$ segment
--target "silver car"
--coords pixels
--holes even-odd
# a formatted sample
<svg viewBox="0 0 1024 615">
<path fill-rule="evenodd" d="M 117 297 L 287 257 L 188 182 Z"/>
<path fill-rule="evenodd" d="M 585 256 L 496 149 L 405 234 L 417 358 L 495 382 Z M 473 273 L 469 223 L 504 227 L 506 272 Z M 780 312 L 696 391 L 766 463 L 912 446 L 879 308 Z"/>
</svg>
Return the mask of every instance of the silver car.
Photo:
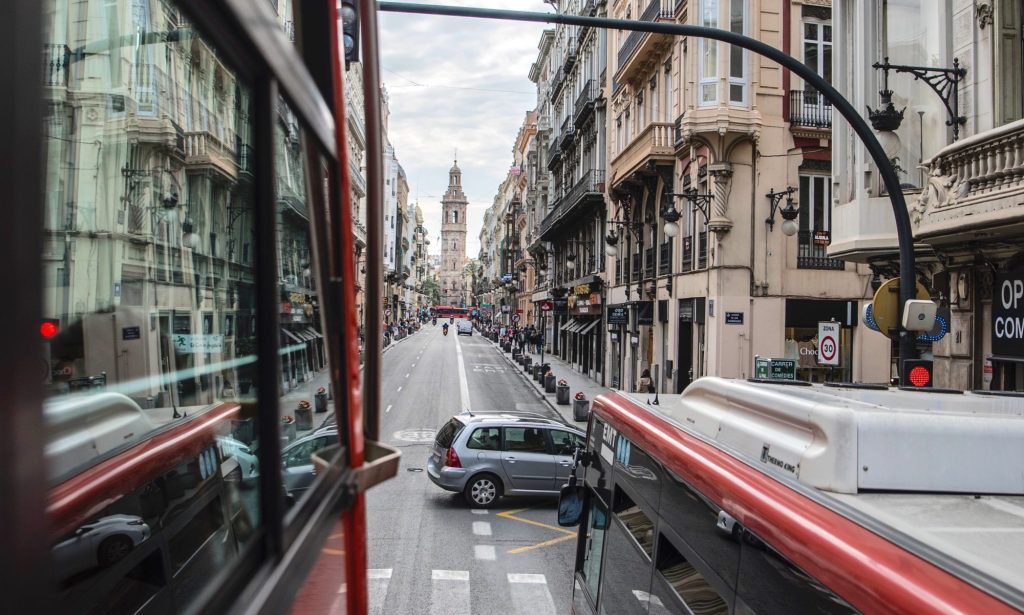
<svg viewBox="0 0 1024 615">
<path fill-rule="evenodd" d="M 311 486 L 316 478 L 316 471 L 312 458 L 313 454 L 327 447 L 338 443 L 338 438 L 336 426 L 322 428 L 287 445 L 282 451 L 282 476 L 285 489 L 288 494 L 298 498 Z"/>
<path fill-rule="evenodd" d="M 427 466 L 427 473 L 432 482 L 446 490 L 463 493 L 470 506 L 476 508 L 490 508 L 502 495 L 558 495 L 560 487 L 568 481 L 575 447 L 584 445 L 585 437 L 583 432 L 554 420 L 531 416 L 504 414 L 473 414 L 465 413 L 454 417 L 438 430 Z"/>
</svg>

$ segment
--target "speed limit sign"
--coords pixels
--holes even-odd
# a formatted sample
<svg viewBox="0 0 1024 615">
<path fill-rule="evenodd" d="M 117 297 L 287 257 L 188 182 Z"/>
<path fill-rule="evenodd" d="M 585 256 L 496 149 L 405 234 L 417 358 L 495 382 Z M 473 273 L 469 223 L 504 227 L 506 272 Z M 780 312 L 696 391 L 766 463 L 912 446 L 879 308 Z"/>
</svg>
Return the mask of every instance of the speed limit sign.
<svg viewBox="0 0 1024 615">
<path fill-rule="evenodd" d="M 511 317 L 511 321 L 515 323 L 518 323 L 520 319 L 520 316 L 517 314 L 513 314 Z"/>
<path fill-rule="evenodd" d="M 840 324 L 836 322 L 819 322 L 818 349 L 818 365 L 836 366 L 839 365 L 839 354 Z"/>
</svg>

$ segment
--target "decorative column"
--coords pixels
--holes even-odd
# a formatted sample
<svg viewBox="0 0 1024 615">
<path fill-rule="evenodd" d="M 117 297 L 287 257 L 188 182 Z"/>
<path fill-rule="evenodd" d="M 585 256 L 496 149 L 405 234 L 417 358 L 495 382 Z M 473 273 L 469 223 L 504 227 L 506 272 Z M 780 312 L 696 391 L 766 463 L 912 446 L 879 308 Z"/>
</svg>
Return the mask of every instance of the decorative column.
<svg viewBox="0 0 1024 615">
<path fill-rule="evenodd" d="M 712 215 L 708 223 L 708 228 L 717 235 L 725 234 L 732 228 L 733 222 L 727 215 L 729 195 L 731 188 L 732 165 L 727 162 L 717 162 L 708 165 L 708 171 L 714 181 L 714 191 L 715 197 L 712 210 Z"/>
</svg>

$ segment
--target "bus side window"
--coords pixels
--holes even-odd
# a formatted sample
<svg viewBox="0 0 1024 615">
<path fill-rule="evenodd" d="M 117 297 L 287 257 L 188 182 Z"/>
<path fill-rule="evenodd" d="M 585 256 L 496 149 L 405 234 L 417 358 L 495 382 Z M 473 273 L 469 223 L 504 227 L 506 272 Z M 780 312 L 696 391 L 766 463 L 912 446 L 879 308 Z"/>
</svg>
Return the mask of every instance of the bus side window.
<svg viewBox="0 0 1024 615">
<path fill-rule="evenodd" d="M 626 492 L 616 485 L 615 489 L 614 510 L 615 514 L 622 522 L 649 559 L 653 554 L 654 540 L 654 526 L 652 521 L 641 509 Z"/>
<path fill-rule="evenodd" d="M 613 522 L 609 524 L 606 534 L 605 556 L 601 578 L 599 612 L 603 613 L 628 615 L 633 614 L 649 614 L 652 601 L 652 564 L 647 547 L 641 547 L 630 534 L 634 530 L 625 523 Z M 633 515 L 639 510 L 635 506 L 627 510 L 627 515 Z M 616 511 L 615 516 L 624 521 L 621 514 Z M 615 505 L 614 510 L 618 510 L 619 506 Z M 638 519 L 633 516 L 630 521 Z"/>
<path fill-rule="evenodd" d="M 845 615 L 859 613 L 856 609 L 825 586 L 799 568 L 785 557 L 748 530 L 744 529 L 737 590 L 737 597 L 745 606 L 748 613 L 766 614 L 773 613 L 812 613 Z"/>
<path fill-rule="evenodd" d="M 675 596 L 666 599 L 671 605 L 680 600 L 691 612 L 709 615 L 726 615 L 729 611 L 728 603 L 691 561 L 684 557 L 665 535 L 659 533 L 656 563 L 657 576 Z M 671 608 L 664 612 L 687 612 Z M 657 596 L 658 592 L 656 588 L 652 593 Z"/>
<path fill-rule="evenodd" d="M 592 491 L 587 499 L 588 505 L 586 524 L 586 537 L 582 555 L 580 571 L 592 598 L 596 601 L 598 596 L 603 551 L 608 523 L 608 511 L 606 506 Z"/>
</svg>

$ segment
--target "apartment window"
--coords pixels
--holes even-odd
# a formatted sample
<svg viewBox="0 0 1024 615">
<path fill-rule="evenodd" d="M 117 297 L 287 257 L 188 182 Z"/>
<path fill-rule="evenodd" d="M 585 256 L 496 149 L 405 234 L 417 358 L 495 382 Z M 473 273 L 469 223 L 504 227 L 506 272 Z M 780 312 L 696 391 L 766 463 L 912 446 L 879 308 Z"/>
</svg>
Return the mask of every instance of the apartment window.
<svg viewBox="0 0 1024 615">
<path fill-rule="evenodd" d="M 717 102 L 717 62 L 718 42 L 700 38 L 698 48 L 698 65 L 699 81 L 698 96 L 700 105 L 710 105 Z M 700 7 L 701 25 L 707 27 L 718 28 L 718 0 L 701 0 Z"/>
<path fill-rule="evenodd" d="M 830 204 L 831 184 L 830 177 L 825 175 L 817 175 L 801 174 L 799 178 L 799 204 L 800 208 L 799 219 L 799 231 L 830 230 Z"/>
<path fill-rule="evenodd" d="M 729 62 L 729 102 L 734 104 L 747 105 L 747 51 L 737 46 L 731 46 Z M 730 0 L 730 10 L 729 23 L 730 31 L 737 34 L 746 34 L 746 0 Z"/>
<path fill-rule="evenodd" d="M 822 20 L 805 18 L 803 24 L 803 61 L 805 65 L 830 83 L 832 82 L 832 27 L 830 23 Z"/>
<path fill-rule="evenodd" d="M 663 89 L 664 97 L 664 112 L 666 121 L 671 121 L 672 107 L 673 84 L 672 79 L 671 66 L 671 62 L 665 62 L 665 85 Z"/>
<path fill-rule="evenodd" d="M 645 112 L 643 91 L 642 90 L 638 92 L 636 99 L 637 123 L 638 132 L 644 128 L 646 124 L 645 121 Z"/>
<path fill-rule="evenodd" d="M 651 118 L 652 122 L 657 122 L 662 121 L 659 111 L 659 99 L 657 91 L 657 75 L 656 75 L 650 79 L 649 95 L 652 107 Z"/>
</svg>

